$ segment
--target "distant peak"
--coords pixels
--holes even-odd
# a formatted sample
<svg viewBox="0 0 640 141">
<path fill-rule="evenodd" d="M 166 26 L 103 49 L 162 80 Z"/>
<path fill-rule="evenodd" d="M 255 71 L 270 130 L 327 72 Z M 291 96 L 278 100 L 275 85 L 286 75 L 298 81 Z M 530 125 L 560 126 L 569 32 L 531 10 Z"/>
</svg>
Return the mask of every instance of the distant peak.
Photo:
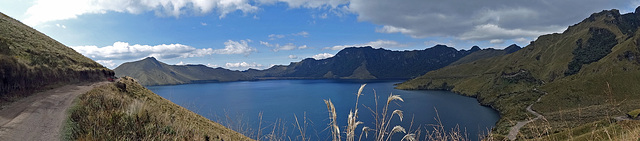
<svg viewBox="0 0 640 141">
<path fill-rule="evenodd" d="M 481 48 L 477 46 L 473 46 L 469 51 L 473 52 L 481 50 Z"/>
<path fill-rule="evenodd" d="M 153 60 L 157 61 L 157 59 L 155 57 L 151 56 L 152 57 L 147 57 L 144 59 L 142 60 Z"/>
<path fill-rule="evenodd" d="M 521 49 L 522 47 L 519 46 L 515 44 L 513 44 L 504 49 L 507 53 L 508 54 L 515 52 Z"/>
<path fill-rule="evenodd" d="M 435 47 L 441 48 L 445 47 L 444 48 L 449 47 L 446 45 L 438 44 L 433 47 L 431 48 L 437 48 Z"/>
</svg>

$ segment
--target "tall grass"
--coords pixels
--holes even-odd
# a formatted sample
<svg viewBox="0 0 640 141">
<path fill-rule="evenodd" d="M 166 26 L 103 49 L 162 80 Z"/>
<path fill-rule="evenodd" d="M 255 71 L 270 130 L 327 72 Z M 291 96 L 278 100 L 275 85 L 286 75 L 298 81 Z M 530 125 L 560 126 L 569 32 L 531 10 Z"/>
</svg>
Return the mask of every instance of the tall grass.
<svg viewBox="0 0 640 141">
<path fill-rule="evenodd" d="M 328 110 L 330 122 L 329 127 L 331 131 L 332 140 L 337 141 L 342 140 L 344 135 L 344 140 L 349 141 L 355 141 L 357 136 L 358 141 L 363 140 L 388 141 L 398 134 L 402 135 L 401 140 L 407 140 L 411 141 L 419 139 L 423 129 L 420 125 L 416 130 L 412 131 L 413 123 L 413 117 L 408 132 L 402 125 L 392 125 L 391 121 L 397 118 L 401 123 L 405 117 L 403 111 L 399 109 L 394 109 L 389 106 L 394 102 L 404 102 L 400 95 L 389 94 L 387 97 L 385 102 L 381 109 L 378 108 L 379 106 L 377 93 L 374 91 L 375 108 L 368 107 L 364 106 L 371 111 L 375 121 L 374 127 L 363 126 L 359 127 L 363 122 L 358 120 L 359 112 L 359 99 L 363 94 L 362 92 L 366 84 L 360 86 L 356 95 L 356 99 L 354 109 L 351 109 L 347 117 L 347 124 L 342 133 L 340 126 L 338 126 L 337 120 L 338 116 L 336 112 L 335 105 L 330 100 L 324 100 Z M 458 128 L 454 128 L 451 132 L 447 132 L 441 122 L 439 116 L 435 119 L 438 121 L 438 125 L 434 125 L 432 130 L 424 128 L 425 134 L 424 140 L 466 140 L 467 136 L 462 133 Z M 369 132 L 373 133 L 371 138 L 369 138 Z M 359 131 L 360 135 L 355 135 Z"/>
</svg>

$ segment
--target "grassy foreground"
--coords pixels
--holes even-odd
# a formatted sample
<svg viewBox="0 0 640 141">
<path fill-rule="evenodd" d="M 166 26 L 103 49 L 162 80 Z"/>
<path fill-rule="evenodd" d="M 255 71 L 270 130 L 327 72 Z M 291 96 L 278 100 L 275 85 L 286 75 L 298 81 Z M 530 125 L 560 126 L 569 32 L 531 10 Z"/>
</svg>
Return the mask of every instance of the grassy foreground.
<svg viewBox="0 0 640 141">
<path fill-rule="evenodd" d="M 175 104 L 155 94 L 139 84 L 133 79 L 129 77 L 125 77 L 116 82 L 98 87 L 80 96 L 69 111 L 70 115 L 64 128 L 64 136 L 65 140 L 231 140 L 235 141 L 244 140 L 253 140 L 245 136 Z"/>
</svg>

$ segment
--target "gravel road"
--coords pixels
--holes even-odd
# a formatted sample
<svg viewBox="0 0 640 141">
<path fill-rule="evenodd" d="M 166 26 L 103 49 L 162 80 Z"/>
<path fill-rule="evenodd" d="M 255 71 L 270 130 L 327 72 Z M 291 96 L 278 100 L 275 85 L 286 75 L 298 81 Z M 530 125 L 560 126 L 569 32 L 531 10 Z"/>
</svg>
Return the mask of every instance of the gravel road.
<svg viewBox="0 0 640 141">
<path fill-rule="evenodd" d="M 12 103 L 5 106 L 0 109 L 0 140 L 4 141 L 21 140 L 60 140 L 64 121 L 67 117 L 67 110 L 71 105 L 76 97 L 91 90 L 92 88 L 109 83 L 110 82 L 97 82 L 73 85 L 69 85 L 41 92 L 35 94 Z"/>
</svg>

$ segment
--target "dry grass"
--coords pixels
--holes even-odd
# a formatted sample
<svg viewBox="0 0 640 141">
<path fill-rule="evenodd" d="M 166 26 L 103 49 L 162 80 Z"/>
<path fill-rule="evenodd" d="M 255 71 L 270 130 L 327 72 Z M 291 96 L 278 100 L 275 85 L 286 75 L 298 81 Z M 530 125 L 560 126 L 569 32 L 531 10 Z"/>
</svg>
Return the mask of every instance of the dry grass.
<svg viewBox="0 0 640 141">
<path fill-rule="evenodd" d="M 96 88 L 80 96 L 77 100 L 75 104 L 70 110 L 70 116 L 65 127 L 65 138 L 69 140 L 251 140 L 251 139 L 175 104 L 153 93 L 137 83 L 132 78 L 125 77 L 114 83 Z"/>
<path fill-rule="evenodd" d="M 413 126 L 413 118 L 412 118 L 410 127 L 407 129 L 399 125 L 391 125 L 391 121 L 395 119 L 396 116 L 401 123 L 405 117 L 403 111 L 398 109 L 391 110 L 390 105 L 394 102 L 404 102 L 400 95 L 395 95 L 391 94 L 387 97 L 386 102 L 381 109 L 378 109 L 378 96 L 374 89 L 375 108 L 373 108 L 364 106 L 372 112 L 372 114 L 375 118 L 375 127 L 364 126 L 358 129 L 359 125 L 363 124 L 363 122 L 357 119 L 359 114 L 358 105 L 359 99 L 366 84 L 363 84 L 359 89 L 356 98 L 356 104 L 353 109 L 349 112 L 347 125 L 342 133 L 336 121 L 337 116 L 335 107 L 331 101 L 332 100 L 325 100 L 329 114 L 330 123 L 328 128 L 331 129 L 332 140 L 337 141 L 341 140 L 344 134 L 344 140 L 353 141 L 358 137 L 358 141 L 363 140 L 388 141 L 392 139 L 396 133 L 403 135 L 401 140 L 405 140 L 412 141 L 420 139 L 423 132 L 424 132 L 424 140 L 452 140 L 461 141 L 468 140 L 467 135 L 460 131 L 459 127 L 454 128 L 449 131 L 443 126 L 438 115 L 435 119 L 438 123 L 437 125 L 432 125 L 420 126 L 414 130 L 412 130 Z M 372 138 L 368 137 L 370 132 L 372 132 Z M 361 131 L 359 135 L 355 135 L 357 131 Z"/>
</svg>

